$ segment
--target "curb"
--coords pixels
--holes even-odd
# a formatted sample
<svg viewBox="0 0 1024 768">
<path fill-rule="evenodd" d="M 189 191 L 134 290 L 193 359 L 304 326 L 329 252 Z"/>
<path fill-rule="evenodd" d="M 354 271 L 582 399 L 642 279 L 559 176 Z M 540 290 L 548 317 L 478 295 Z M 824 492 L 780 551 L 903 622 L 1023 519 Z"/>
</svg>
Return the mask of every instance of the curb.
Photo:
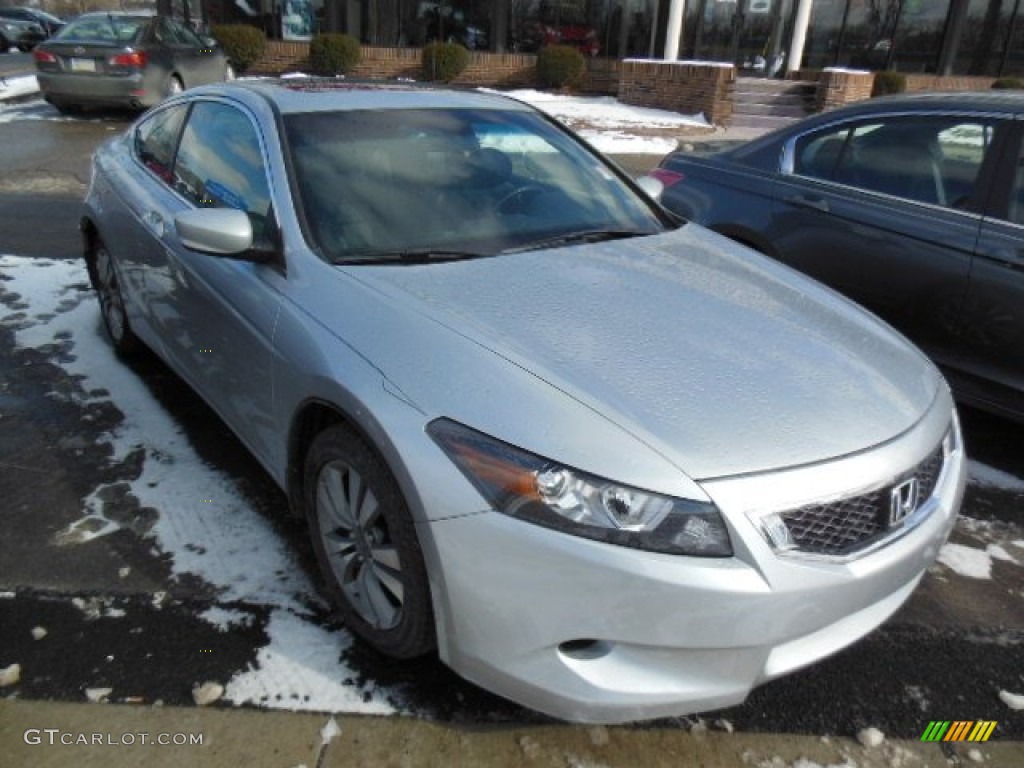
<svg viewBox="0 0 1024 768">
<path fill-rule="evenodd" d="M 853 768 L 907 768 L 970 764 L 1003 768 L 1024 765 L 1024 742 L 953 743 L 886 740 L 868 747 L 848 738 L 709 731 L 702 725 L 692 728 L 545 726 L 431 722 L 411 718 L 316 714 L 244 709 L 34 702 L 9 699 L 0 701 L 0 749 L 11 765 L 55 766 L 74 765 L 133 766 L 145 764 L 148 768 L 239 765 L 249 768 L 301 766 L 364 766 L 375 768 L 413 766 L 515 768 L 526 765 L 551 765 L 598 768 L 678 766 L 784 768 Z"/>
</svg>

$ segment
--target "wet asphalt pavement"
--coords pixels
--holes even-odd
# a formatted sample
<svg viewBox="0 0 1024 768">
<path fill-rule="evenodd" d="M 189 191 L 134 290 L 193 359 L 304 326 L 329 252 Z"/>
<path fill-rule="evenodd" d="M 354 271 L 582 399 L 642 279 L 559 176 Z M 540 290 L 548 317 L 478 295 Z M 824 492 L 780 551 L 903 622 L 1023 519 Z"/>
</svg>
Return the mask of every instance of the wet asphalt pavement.
<svg viewBox="0 0 1024 768">
<path fill-rule="evenodd" d="M 116 393 L 89 393 L 63 366 L 77 351 L 67 338 L 34 349 L 14 346 L 21 305 L 8 290 L 0 267 L 0 494 L 5 542 L 0 555 L 0 668 L 17 661 L 23 666 L 22 683 L 8 691 L 22 698 L 82 701 L 85 688 L 112 687 L 121 699 L 189 705 L 195 681 L 228 679 L 255 664 L 268 639 L 266 604 L 220 603 L 216 591 L 198 578 L 173 577 L 167 554 L 156 549 L 149 532 L 162 510 L 142 507 L 129 491 L 147 457 L 140 452 L 115 459 L 104 437 L 124 420 Z M 971 580 L 938 567 L 904 609 L 877 632 L 829 660 L 758 689 L 742 707 L 704 715 L 709 724 L 723 718 L 742 731 L 849 735 L 868 725 L 913 740 L 932 719 L 999 720 L 998 738 L 1024 740 L 1024 714 L 1010 710 L 997 696 L 999 689 L 1024 692 L 1024 568 L 997 560 L 991 580 Z M 0 125 L 0 253 L 64 260 L 78 257 L 76 222 L 92 146 L 127 124 L 123 115 L 92 122 L 34 120 Z M 211 410 L 155 357 L 145 353 L 129 367 L 183 432 L 202 460 L 229 478 L 252 508 L 265 518 L 315 582 L 315 569 L 303 525 L 287 516 L 285 498 Z M 356 690 L 385 689 L 401 710 L 429 718 L 473 724 L 549 722 L 545 719 L 460 680 L 435 658 L 402 663 L 386 660 L 356 643 L 343 652 Z M 1024 477 L 1024 428 L 969 410 L 962 413 L 970 456 L 1018 478 Z M 1024 491 L 974 483 L 969 490 L 963 512 L 1007 540 L 1024 539 Z M 121 523 L 118 531 L 71 547 L 56 535 L 81 518 L 83 501 L 102 485 L 106 511 Z M 199 615 L 215 604 L 249 617 L 224 633 Z M 307 620 L 333 631 L 343 631 L 316 595 L 306 597 Z M 961 528 L 957 540 L 983 546 L 988 539 Z M 621 158 L 633 170 L 652 159 Z M 677 727 L 680 721 L 665 721 L 642 728 Z M 46 637 L 33 639 L 32 628 L 46 627 Z"/>
</svg>

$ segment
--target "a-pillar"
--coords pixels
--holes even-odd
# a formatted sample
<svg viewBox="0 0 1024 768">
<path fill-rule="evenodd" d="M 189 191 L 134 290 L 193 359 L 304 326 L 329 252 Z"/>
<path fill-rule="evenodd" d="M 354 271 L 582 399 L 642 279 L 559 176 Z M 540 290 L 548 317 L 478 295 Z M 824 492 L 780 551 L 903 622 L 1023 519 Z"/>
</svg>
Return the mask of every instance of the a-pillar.
<svg viewBox="0 0 1024 768">
<path fill-rule="evenodd" d="M 786 71 L 793 72 L 800 69 L 803 57 L 813 0 L 799 0 L 794 25 Z"/>
<path fill-rule="evenodd" d="M 671 0 L 668 19 L 664 53 L 664 60 L 669 61 L 674 61 L 678 59 L 680 38 L 682 30 L 682 25 L 685 8 L 685 0 Z"/>
</svg>

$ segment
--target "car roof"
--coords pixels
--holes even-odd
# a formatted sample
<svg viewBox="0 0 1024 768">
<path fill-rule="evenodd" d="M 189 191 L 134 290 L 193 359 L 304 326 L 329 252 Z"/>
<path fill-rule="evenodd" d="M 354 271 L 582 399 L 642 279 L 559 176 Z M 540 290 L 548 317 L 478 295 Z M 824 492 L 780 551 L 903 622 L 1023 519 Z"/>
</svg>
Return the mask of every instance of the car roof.
<svg viewBox="0 0 1024 768">
<path fill-rule="evenodd" d="M 259 95 L 272 103 L 283 114 L 369 109 L 492 109 L 526 111 L 535 111 L 529 105 L 501 95 L 479 91 L 437 87 L 410 82 L 370 81 L 354 81 L 325 78 L 288 78 L 233 81 L 196 89 L 195 93 L 237 95 L 240 91 Z"/>
<path fill-rule="evenodd" d="M 916 111 L 944 110 L 961 111 L 985 111 L 1015 113 L 1024 111 L 1024 91 L 1016 91 L 1009 89 L 996 89 L 983 91 L 961 91 L 957 92 L 927 91 L 898 94 L 873 98 L 851 104 L 841 110 L 825 113 L 827 115 L 862 111 L 866 112 L 899 110 Z"/>
<path fill-rule="evenodd" d="M 100 17 L 129 18 L 137 17 L 142 18 L 151 18 L 157 15 L 156 11 L 145 9 L 140 9 L 136 10 L 122 10 L 100 11 L 93 11 L 81 14 L 75 17 L 74 21 L 85 19 Z"/>
</svg>

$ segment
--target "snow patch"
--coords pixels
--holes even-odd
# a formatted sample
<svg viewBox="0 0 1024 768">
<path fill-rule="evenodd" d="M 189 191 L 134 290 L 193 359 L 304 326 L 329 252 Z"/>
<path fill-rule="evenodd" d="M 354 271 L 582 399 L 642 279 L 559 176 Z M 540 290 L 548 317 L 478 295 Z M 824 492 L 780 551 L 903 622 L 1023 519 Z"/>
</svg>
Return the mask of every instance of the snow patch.
<svg viewBox="0 0 1024 768">
<path fill-rule="evenodd" d="M 970 481 L 980 485 L 1018 492 L 1024 492 L 1024 478 L 971 459 L 968 463 L 968 473 Z"/>
<path fill-rule="evenodd" d="M 66 372 L 79 380 L 82 402 L 113 401 L 125 419 L 105 436 L 115 464 L 140 451 L 144 458 L 139 476 L 132 482 L 119 484 L 142 508 L 159 511 L 147 535 L 155 541 L 154 555 L 169 554 L 173 576 L 196 575 L 216 590 L 222 602 L 267 606 L 272 609 L 268 626 L 269 644 L 259 651 L 257 666 L 236 676 L 225 687 L 225 698 L 236 704 L 248 702 L 281 708 L 391 715 L 394 710 L 381 692 L 341 682 L 356 676 L 340 657 L 351 641 L 345 630 L 326 629 L 308 620 L 309 608 L 323 605 L 303 569 L 267 519 L 252 508 L 230 478 L 206 465 L 196 454 L 185 435 L 136 375 L 118 361 L 102 333 L 102 323 L 83 262 L 28 258 L 0 255 L 0 267 L 6 279 L 0 285 L 0 292 L 19 295 L 20 301 L 0 306 L 0 323 L 14 330 L 16 346 L 42 348 L 57 346 L 70 352 L 60 363 Z M 85 500 L 82 519 L 68 529 L 68 545 L 108 533 L 117 523 L 106 511 L 104 499 L 125 497 L 100 487 Z M 90 619 L 125 615 L 102 600 L 76 598 L 73 602 Z M 229 627 L 241 617 L 228 609 L 209 609 L 203 617 L 215 625 Z M 167 594 L 155 593 L 153 607 L 162 607 Z"/>
<path fill-rule="evenodd" d="M 39 92 L 39 88 L 37 79 L 35 75 L 27 75 L 9 78 L 0 76 L 0 102 L 18 97 L 34 94 Z"/>
<path fill-rule="evenodd" d="M 986 550 L 982 550 L 953 543 L 947 543 L 941 549 L 937 559 L 941 563 L 958 574 L 969 578 L 980 579 L 991 579 L 991 558 Z"/>
<path fill-rule="evenodd" d="M 214 626 L 221 632 L 225 633 L 235 628 L 252 626 L 253 616 L 245 611 L 221 607 L 215 604 L 200 614 L 199 618 Z"/>
<path fill-rule="evenodd" d="M 1017 694 L 1004 690 L 1000 690 L 999 695 L 1000 700 L 1010 708 L 1015 711 L 1019 711 L 1024 710 L 1024 694 Z"/>
<path fill-rule="evenodd" d="M 266 627 L 271 643 L 258 652 L 257 667 L 239 674 L 228 683 L 225 696 L 236 705 L 248 703 L 272 708 L 297 711 L 356 712 L 371 714 L 395 714 L 395 709 L 376 688 L 360 689 L 342 682 L 346 676 L 339 659 L 352 642 L 347 635 L 336 630 L 328 630 L 309 623 L 287 610 L 274 610 Z"/>
</svg>

